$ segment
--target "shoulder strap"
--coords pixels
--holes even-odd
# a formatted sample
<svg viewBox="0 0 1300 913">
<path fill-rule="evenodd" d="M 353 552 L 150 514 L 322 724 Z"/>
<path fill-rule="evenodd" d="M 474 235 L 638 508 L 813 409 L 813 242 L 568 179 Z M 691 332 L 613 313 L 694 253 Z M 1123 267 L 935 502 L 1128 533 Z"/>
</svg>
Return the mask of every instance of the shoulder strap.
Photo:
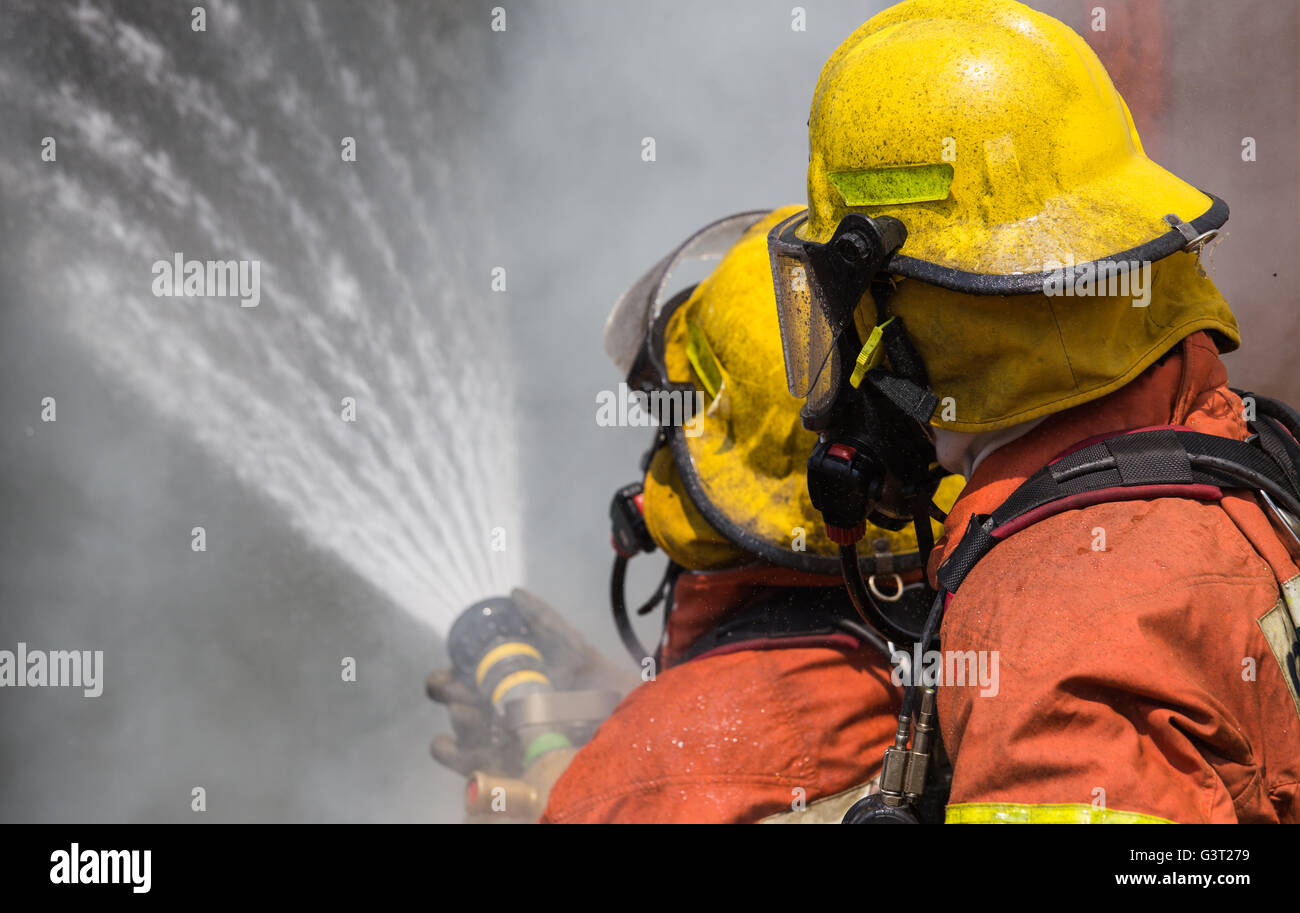
<svg viewBox="0 0 1300 913">
<path fill-rule="evenodd" d="M 1249 425 L 1254 434 L 1244 442 L 1172 426 L 1134 430 L 1082 443 L 1031 476 L 994 513 L 973 516 L 959 545 L 938 570 L 939 583 L 946 592 L 955 593 L 972 568 L 998 543 L 1018 531 L 1055 514 L 1104 502 L 1172 497 L 1214 502 L 1222 498 L 1223 489 L 1244 488 L 1263 491 L 1292 513 L 1300 516 L 1300 448 L 1284 422 L 1261 412 L 1262 419 Z"/>
</svg>

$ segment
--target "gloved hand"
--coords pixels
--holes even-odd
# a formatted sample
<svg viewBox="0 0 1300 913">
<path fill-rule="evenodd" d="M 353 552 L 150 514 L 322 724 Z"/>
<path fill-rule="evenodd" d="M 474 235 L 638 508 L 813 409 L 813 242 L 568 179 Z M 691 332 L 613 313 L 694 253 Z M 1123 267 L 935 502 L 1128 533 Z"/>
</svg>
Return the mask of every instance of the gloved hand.
<svg viewBox="0 0 1300 913">
<path fill-rule="evenodd" d="M 426 691 L 431 700 L 446 706 L 451 722 L 453 734 L 443 733 L 436 736 L 430 746 L 431 755 L 441 765 L 466 776 L 477 770 L 513 777 L 519 773 L 519 749 L 516 740 L 501 726 L 491 705 L 476 689 L 462 681 L 450 667 L 433 671 L 426 680 Z"/>
</svg>

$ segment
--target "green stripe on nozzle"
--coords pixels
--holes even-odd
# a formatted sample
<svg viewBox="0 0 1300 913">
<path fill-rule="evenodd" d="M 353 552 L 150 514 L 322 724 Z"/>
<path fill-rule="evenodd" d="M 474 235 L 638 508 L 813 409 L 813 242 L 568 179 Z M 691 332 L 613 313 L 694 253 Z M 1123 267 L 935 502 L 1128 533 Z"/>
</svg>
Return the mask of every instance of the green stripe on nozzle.
<svg viewBox="0 0 1300 913">
<path fill-rule="evenodd" d="M 528 766 L 541 755 L 553 750 L 573 747 L 571 741 L 565 735 L 555 732 L 547 732 L 537 737 L 529 744 L 523 760 L 524 766 Z"/>
</svg>

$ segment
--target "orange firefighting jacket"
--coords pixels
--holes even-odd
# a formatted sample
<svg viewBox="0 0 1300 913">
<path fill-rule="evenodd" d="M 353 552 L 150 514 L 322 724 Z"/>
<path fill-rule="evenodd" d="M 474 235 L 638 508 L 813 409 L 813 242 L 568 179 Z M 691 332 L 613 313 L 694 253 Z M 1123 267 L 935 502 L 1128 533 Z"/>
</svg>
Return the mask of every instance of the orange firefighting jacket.
<svg viewBox="0 0 1300 913">
<path fill-rule="evenodd" d="M 1104 503 L 1051 516 L 1010 536 L 974 567 L 948 605 L 942 629 L 942 651 L 997 654 L 997 690 L 951 683 L 939 687 L 939 717 L 946 746 L 954 758 L 954 779 L 947 814 L 948 822 L 1053 821 L 1296 822 L 1300 771 L 1300 699 L 1297 695 L 1297 661 L 1284 587 L 1300 597 L 1300 572 L 1251 494 L 1237 489 L 1217 503 L 1174 498 Z M 1166 423 L 1241 440 L 1247 436 L 1242 403 L 1228 388 L 1225 370 L 1208 335 L 1199 332 L 1129 385 L 1098 401 L 1062 413 L 984 459 L 954 507 L 930 565 L 931 578 L 974 514 L 991 513 L 1033 472 L 1082 439 Z"/>
<path fill-rule="evenodd" d="M 581 750 L 553 788 L 541 823 L 600 822 L 748 822 L 801 809 L 864 785 L 879 773 L 883 751 L 893 742 L 900 691 L 890 681 L 890 669 L 883 659 L 846 636 L 832 635 L 822 645 L 712 652 L 675 665 L 684 648 L 770 586 L 843 586 L 839 579 L 765 567 L 683 574 L 677 580 L 664 657 L 666 669 L 633 691 Z"/>
</svg>

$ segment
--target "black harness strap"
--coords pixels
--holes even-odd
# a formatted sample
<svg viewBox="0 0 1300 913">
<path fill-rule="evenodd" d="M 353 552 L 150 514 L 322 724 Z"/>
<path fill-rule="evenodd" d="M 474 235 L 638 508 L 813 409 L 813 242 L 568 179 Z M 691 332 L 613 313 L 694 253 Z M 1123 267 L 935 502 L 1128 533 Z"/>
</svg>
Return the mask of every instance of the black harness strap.
<svg viewBox="0 0 1300 913">
<path fill-rule="evenodd" d="M 1300 444 L 1282 423 L 1276 419 L 1268 416 L 1262 416 L 1256 426 L 1260 443 L 1266 453 L 1282 467 L 1293 489 L 1300 490 Z"/>
<path fill-rule="evenodd" d="M 993 514 L 972 516 L 962 540 L 938 572 L 939 583 L 947 593 L 955 593 L 970 571 L 996 544 L 1017 531 L 1058 512 L 1104 502 L 1165 497 L 1182 497 L 1208 501 L 1221 499 L 1223 488 L 1262 489 L 1294 512 L 1300 512 L 1300 492 L 1290 446 L 1296 443 L 1287 433 L 1263 422 L 1250 424 L 1256 435 L 1244 442 L 1174 427 L 1141 430 L 1117 434 L 1068 453 L 1029 477 Z"/>
</svg>

